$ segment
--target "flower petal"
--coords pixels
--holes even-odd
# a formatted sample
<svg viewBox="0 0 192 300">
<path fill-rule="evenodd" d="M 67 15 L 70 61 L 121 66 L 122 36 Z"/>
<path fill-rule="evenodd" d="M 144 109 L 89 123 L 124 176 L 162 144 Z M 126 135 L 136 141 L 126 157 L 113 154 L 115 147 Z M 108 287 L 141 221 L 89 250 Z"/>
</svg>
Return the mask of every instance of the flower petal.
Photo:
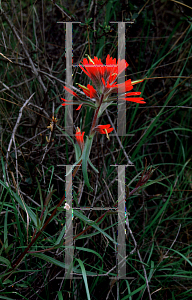
<svg viewBox="0 0 192 300">
<path fill-rule="evenodd" d="M 83 104 L 84 103 L 80 104 L 76 110 L 80 110 Z"/>
<path fill-rule="evenodd" d="M 147 102 L 143 101 L 140 101 L 145 99 L 143 98 L 138 98 L 140 97 L 136 98 L 121 98 L 121 100 L 126 100 L 127 101 L 139 103 L 143 104 Z"/>
<path fill-rule="evenodd" d="M 127 96 L 140 95 L 142 93 L 140 92 L 133 92 L 125 94 L 125 96 Z"/>
<path fill-rule="evenodd" d="M 94 128 L 94 130 L 102 134 L 106 134 L 106 132 L 109 133 L 113 131 L 115 129 L 111 128 L 110 129 L 111 125 L 109 124 L 105 125 L 99 125 Z"/>
</svg>

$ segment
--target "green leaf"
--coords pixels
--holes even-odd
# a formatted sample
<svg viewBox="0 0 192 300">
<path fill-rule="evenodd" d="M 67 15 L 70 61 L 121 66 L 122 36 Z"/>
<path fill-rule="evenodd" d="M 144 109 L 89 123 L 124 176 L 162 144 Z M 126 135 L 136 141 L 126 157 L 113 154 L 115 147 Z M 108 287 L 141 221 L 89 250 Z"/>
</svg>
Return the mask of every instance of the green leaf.
<svg viewBox="0 0 192 300">
<path fill-rule="evenodd" d="M 78 161 L 80 159 L 81 155 L 81 150 L 78 144 L 74 144 L 75 153 L 76 161 Z"/>
<path fill-rule="evenodd" d="M 0 183 L 3 187 L 9 191 L 9 192 L 13 197 L 20 205 L 23 210 L 24 210 L 24 212 L 26 207 L 26 209 L 30 217 L 36 226 L 37 226 L 36 216 L 34 212 L 28 207 L 26 203 L 24 204 L 23 206 L 23 203 L 21 199 L 18 194 L 12 191 L 4 182 L 0 180 Z M 25 208 L 24 207 L 24 206 L 25 204 Z"/>
<path fill-rule="evenodd" d="M 31 253 L 29 252 L 30 255 L 37 257 L 53 264 L 65 269 L 66 267 L 68 270 L 69 266 L 64 263 L 53 258 L 41 253 Z M 73 266 L 73 272 L 80 274 L 82 274 L 82 271 L 78 268 Z M 97 275 L 96 273 L 92 272 L 87 272 L 88 275 Z"/>
<path fill-rule="evenodd" d="M 11 265 L 11 264 L 9 260 L 1 256 L 0 257 L 0 263 L 1 261 L 4 265 L 5 263 L 10 269 Z"/>
<path fill-rule="evenodd" d="M 89 219 L 84 215 L 83 214 L 83 213 L 76 210 L 73 210 L 73 214 L 77 217 L 83 221 L 87 224 L 90 225 L 97 230 L 107 238 L 113 242 L 115 244 L 117 244 L 117 242 L 109 235 L 96 224 L 96 220 L 95 222 Z"/>
<path fill-rule="evenodd" d="M 61 105 L 55 110 L 54 114 L 55 113 L 56 116 L 59 111 L 61 107 L 64 107 Z"/>
<path fill-rule="evenodd" d="M 56 243 L 55 241 L 55 246 L 59 245 L 61 242 L 61 240 L 63 245 L 63 240 L 65 232 L 65 224 L 62 229 L 60 235 L 59 233 L 59 238 L 58 236 Z"/>
<path fill-rule="evenodd" d="M 146 285 L 147 284 L 144 284 L 138 288 L 124 297 L 124 298 L 121 299 L 124 300 L 125 300 L 137 293 L 144 289 L 145 289 Z"/>
<path fill-rule="evenodd" d="M 8 209 L 5 214 L 4 225 L 4 244 L 5 250 L 8 246 L 8 235 L 7 232 L 8 234 L 7 225 L 8 211 Z"/>
<path fill-rule="evenodd" d="M 65 176 L 68 176 L 72 171 L 74 167 L 78 164 L 79 164 L 82 159 L 82 157 L 80 157 L 78 161 L 75 162 L 72 166 L 70 170 Z"/>
<path fill-rule="evenodd" d="M 13 300 L 13 298 L 11 298 L 4 296 L 0 295 L 1 299 L 9 300 Z M 25 299 L 26 299 L 26 298 L 25 297 Z"/>
<path fill-rule="evenodd" d="M 99 173 L 99 171 L 95 168 L 93 164 L 92 164 L 90 159 L 88 159 L 88 162 L 89 164 L 96 173 Z"/>
<path fill-rule="evenodd" d="M 76 259 L 78 262 L 81 268 L 82 272 L 83 278 L 85 285 L 87 295 L 87 299 L 89 300 L 91 299 L 90 296 L 88 284 L 87 279 L 86 271 L 83 263 L 80 259 Z"/>
<path fill-rule="evenodd" d="M 58 293 L 58 300 L 63 300 L 62 292 L 60 291 L 56 292 Z"/>
<path fill-rule="evenodd" d="M 164 204 L 163 206 L 158 212 L 156 216 L 150 223 L 148 227 L 146 227 L 145 233 L 145 235 L 148 231 L 153 225 L 161 215 L 162 214 L 163 214 L 165 210 L 167 205 L 168 205 L 170 198 L 173 192 L 173 189 L 171 185 L 170 190 L 170 194 L 167 200 Z M 139 237 L 142 239 L 143 236 Z"/>
</svg>

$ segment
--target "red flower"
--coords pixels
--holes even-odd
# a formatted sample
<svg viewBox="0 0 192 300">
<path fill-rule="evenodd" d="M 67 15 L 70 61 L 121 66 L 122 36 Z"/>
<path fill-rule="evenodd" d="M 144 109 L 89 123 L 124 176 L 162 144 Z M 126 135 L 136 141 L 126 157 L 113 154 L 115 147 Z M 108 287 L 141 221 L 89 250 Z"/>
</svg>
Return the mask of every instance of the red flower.
<svg viewBox="0 0 192 300">
<path fill-rule="evenodd" d="M 128 63 L 124 60 L 118 60 L 116 64 L 116 58 L 113 59 L 108 53 L 106 60 L 106 65 L 102 64 L 101 60 L 96 57 L 92 59 L 88 56 L 89 60 L 83 59 L 84 69 L 81 65 L 80 67 L 90 78 L 93 82 L 96 87 L 99 91 L 99 92 L 104 94 L 104 98 L 103 102 L 110 101 L 111 99 L 108 100 L 109 95 L 113 93 L 117 93 L 118 89 L 123 92 L 127 92 L 133 89 L 133 84 L 130 79 L 118 85 L 116 81 L 118 77 L 122 72 L 122 71 L 128 67 Z M 133 92 L 128 94 L 125 94 L 126 98 L 122 96 L 120 99 L 128 101 L 131 101 L 139 103 L 145 103 L 141 97 L 133 98 L 127 98 L 127 96 L 133 96 L 140 95 L 142 92 Z M 92 88 L 94 89 L 90 84 L 88 89 Z M 123 90 L 124 88 L 125 86 L 125 90 Z M 139 81 L 140 82 L 143 80 Z"/>
<path fill-rule="evenodd" d="M 100 61 L 102 60 L 95 57 L 92 59 L 88 56 L 89 62 L 86 57 L 83 59 L 82 64 L 84 66 L 79 65 L 83 71 L 92 81 L 95 87 L 89 84 L 86 87 L 79 84 L 79 86 L 83 91 L 86 96 L 89 97 L 89 100 L 84 100 L 74 92 L 68 88 L 65 87 L 66 90 L 73 95 L 79 100 L 81 100 L 81 106 L 78 107 L 79 110 L 83 103 L 84 104 L 91 107 L 95 109 L 106 102 L 110 103 L 117 99 L 117 97 L 109 97 L 113 93 L 117 93 L 118 91 L 123 94 L 119 97 L 122 100 L 130 101 L 138 103 L 145 103 L 143 98 L 139 97 L 129 97 L 132 96 L 137 96 L 141 94 L 141 92 L 136 92 L 126 93 L 133 89 L 133 85 L 143 81 L 144 80 L 140 80 L 132 82 L 131 79 L 126 80 L 125 83 L 117 84 L 117 79 L 120 74 L 128 67 L 128 63 L 124 59 L 122 60 L 118 59 L 118 62 L 115 58 L 113 59 L 108 53 L 106 60 L 106 66 Z M 106 105 L 102 107 L 105 109 Z M 67 103 L 63 105 L 69 105 Z M 63 99 L 61 100 L 68 101 Z"/>
<path fill-rule="evenodd" d="M 109 139 L 108 133 L 112 132 L 114 129 L 109 127 L 112 125 L 108 124 L 106 125 L 100 125 L 96 126 L 93 130 L 98 132 L 102 134 L 106 134 L 108 139 Z"/>
<path fill-rule="evenodd" d="M 83 151 L 84 143 L 84 133 L 86 132 L 82 132 L 82 134 L 79 128 L 79 127 L 77 127 L 75 136 L 78 144 Z"/>
</svg>

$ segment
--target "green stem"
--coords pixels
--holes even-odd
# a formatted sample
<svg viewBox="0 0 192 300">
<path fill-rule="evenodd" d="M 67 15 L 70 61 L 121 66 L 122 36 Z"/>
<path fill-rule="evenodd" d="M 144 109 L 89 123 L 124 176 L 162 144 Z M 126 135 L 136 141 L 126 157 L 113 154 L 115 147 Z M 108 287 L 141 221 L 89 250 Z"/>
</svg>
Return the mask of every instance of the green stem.
<svg viewBox="0 0 192 300">
<path fill-rule="evenodd" d="M 102 94 L 101 97 L 99 106 L 96 110 L 94 116 L 91 129 L 90 132 L 90 136 L 93 132 L 94 127 L 95 128 L 97 120 L 98 115 L 102 102 L 103 102 L 104 94 Z"/>
</svg>

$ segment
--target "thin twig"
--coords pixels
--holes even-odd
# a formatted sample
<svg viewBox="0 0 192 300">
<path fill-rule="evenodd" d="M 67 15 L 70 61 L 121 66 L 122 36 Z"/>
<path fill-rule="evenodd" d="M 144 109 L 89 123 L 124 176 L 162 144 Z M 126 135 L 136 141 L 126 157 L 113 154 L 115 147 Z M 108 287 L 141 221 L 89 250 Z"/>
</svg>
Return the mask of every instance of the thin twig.
<svg viewBox="0 0 192 300">
<path fill-rule="evenodd" d="M 9 155 L 13 140 L 15 136 L 16 131 L 18 127 L 22 116 L 23 110 L 28 104 L 31 99 L 35 93 L 33 93 L 29 98 L 29 100 L 28 98 L 20 109 L 19 111 L 19 115 L 17 119 L 17 121 L 13 130 L 11 138 L 9 144 L 6 156 L 7 163 L 8 161 Z"/>
<path fill-rule="evenodd" d="M 68 15 L 67 14 L 58 4 L 56 4 L 54 0 L 51 0 L 51 1 L 61 12 L 71 20 L 71 17 Z"/>
<path fill-rule="evenodd" d="M 28 98 L 20 109 L 19 112 L 19 117 L 18 115 L 17 121 L 13 130 L 11 138 L 9 143 L 7 152 L 6 157 L 5 169 L 7 174 L 7 179 L 9 183 L 8 170 L 7 172 L 8 162 L 9 156 L 12 144 L 15 139 L 15 134 L 20 122 L 22 116 L 23 110 L 28 104 L 31 99 L 35 93 L 33 93 L 29 98 L 29 100 Z"/>
<path fill-rule="evenodd" d="M 25 101 L 22 97 L 16 94 L 15 92 L 2 82 L 0 80 L 0 83 L 6 88 L 0 91 L 1 92 L 5 92 L 3 91 L 7 90 L 13 94 L 15 98 L 19 99 L 20 100 Z M 49 115 L 47 113 L 44 109 L 45 108 L 42 108 L 34 104 L 30 103 L 29 104 L 29 105 L 38 109 L 44 113 L 47 117 L 49 119 L 50 119 Z M 37 111 L 36 113 L 38 114 Z M 27 82 L 26 80 L 25 82 Z M 6 100 L 7 102 L 7 99 Z"/>
</svg>

